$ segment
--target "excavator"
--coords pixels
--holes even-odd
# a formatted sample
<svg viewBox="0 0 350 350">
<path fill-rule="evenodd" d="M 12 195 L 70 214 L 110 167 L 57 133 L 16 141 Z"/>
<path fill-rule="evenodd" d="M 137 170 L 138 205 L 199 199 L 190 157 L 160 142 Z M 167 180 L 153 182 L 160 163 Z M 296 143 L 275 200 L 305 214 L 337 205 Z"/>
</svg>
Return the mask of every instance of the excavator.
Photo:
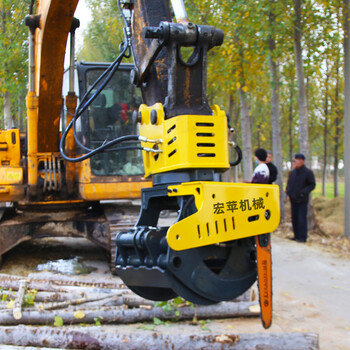
<svg viewBox="0 0 350 350">
<path fill-rule="evenodd" d="M 9 131 L 6 141 L 8 157 L 16 155 L 12 162 L 2 164 L 8 182 L 1 185 L 4 190 L 2 200 L 15 202 L 16 217 L 8 220 L 14 222 L 30 211 L 32 219 L 25 221 L 29 232 L 19 233 L 8 223 L 6 232 L 0 227 L 1 240 L 21 241 L 16 235 L 38 237 L 38 232 L 33 230 L 32 221 L 40 222 L 39 235 L 48 234 L 47 230 L 60 230 L 59 225 L 67 225 L 71 235 L 84 235 L 102 245 L 101 237 L 107 237 L 115 271 L 130 289 L 141 296 L 153 300 L 167 300 L 180 296 L 193 303 L 206 305 L 234 299 L 242 294 L 258 280 L 262 323 L 266 329 L 272 324 L 271 232 L 277 228 L 280 219 L 278 187 L 274 185 L 229 183 L 222 181 L 222 174 L 234 165 L 229 160 L 230 147 L 234 146 L 239 156 L 239 148 L 228 141 L 229 128 L 227 114 L 216 105 L 209 106 L 206 91 L 207 55 L 210 50 L 221 45 L 224 38 L 223 32 L 212 26 L 195 24 L 189 21 L 183 0 L 146 0 L 119 0 L 118 5 L 125 24 L 124 33 L 125 39 L 120 45 L 121 53 L 96 81 L 86 74 L 85 94 L 79 97 L 79 105 L 71 87 L 66 98 L 66 117 L 60 122 L 62 102 L 61 96 L 64 50 L 67 35 L 74 32 L 74 13 L 78 0 L 38 0 L 36 14 L 30 13 L 26 20 L 30 35 L 27 150 L 23 160 L 18 152 L 11 151 L 19 147 L 17 131 Z M 135 64 L 130 68 L 130 80 L 141 92 L 143 102 L 132 110 L 131 125 L 120 133 L 120 125 L 109 125 L 110 116 L 105 107 L 112 111 L 112 92 L 107 90 L 113 76 L 122 70 L 121 60 L 132 55 Z M 128 209 L 125 205 L 123 212 L 111 208 L 110 221 L 100 200 L 134 198 L 140 195 L 141 189 L 141 207 L 136 221 L 131 225 L 123 221 Z M 137 172 L 137 155 L 134 162 L 123 169 L 134 169 L 137 174 L 118 175 L 109 173 L 114 159 L 130 161 L 129 152 L 142 153 L 144 175 Z M 176 212 L 176 221 L 164 227 L 159 220 L 163 210 Z M 128 114 L 127 102 L 118 101 L 118 119 Z M 60 221 L 58 217 L 67 215 L 72 209 L 71 217 Z M 41 212 L 37 219 L 33 212 Z M 46 216 L 44 210 L 52 211 Z"/>
<path fill-rule="evenodd" d="M 97 244 L 113 255 L 115 240 L 110 236 L 113 224 L 123 225 L 123 219 L 128 228 L 137 218 L 139 207 L 130 204 L 132 200 L 140 200 L 141 188 L 151 186 L 150 180 L 145 179 L 141 151 L 132 149 L 115 155 L 109 152 L 104 153 L 78 163 L 65 162 L 59 151 L 59 141 L 66 124 L 72 119 L 78 100 L 83 97 L 98 77 L 109 67 L 105 64 L 79 62 L 76 66 L 74 60 L 75 32 L 80 22 L 72 16 L 78 1 L 37 1 L 37 13 L 33 14 L 34 0 L 25 21 L 29 29 L 29 61 L 27 107 L 27 129 L 26 136 L 22 138 L 18 129 L 0 130 L 1 159 L 0 174 L 0 200 L 3 204 L 0 225 L 0 261 L 3 254 L 22 242 L 34 238 L 58 236 L 85 237 Z M 84 113 L 85 122 L 79 124 L 77 133 L 87 146 L 96 147 L 108 138 L 136 132 L 136 126 L 131 123 L 132 110 L 138 107 L 142 98 L 139 89 L 131 85 L 129 77 L 133 64 L 122 64 L 112 77 L 99 96 Z M 75 143 L 73 133 L 69 133 L 64 149 L 71 157 L 84 151 Z M 66 43 L 70 33 L 70 66 L 68 70 L 64 70 Z M 124 201 L 122 206 L 101 202 L 110 200 Z M 101 119 L 101 114 L 108 114 L 109 118 Z M 111 267 L 115 259 L 111 258 Z"/>
</svg>

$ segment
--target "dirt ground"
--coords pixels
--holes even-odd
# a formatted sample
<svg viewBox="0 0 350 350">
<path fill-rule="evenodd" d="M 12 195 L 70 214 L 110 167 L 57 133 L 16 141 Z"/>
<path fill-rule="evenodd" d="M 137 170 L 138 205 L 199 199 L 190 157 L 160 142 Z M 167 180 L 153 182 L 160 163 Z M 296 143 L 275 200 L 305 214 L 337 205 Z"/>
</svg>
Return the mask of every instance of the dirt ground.
<svg viewBox="0 0 350 350">
<path fill-rule="evenodd" d="M 219 333 L 290 332 L 313 332 L 319 334 L 320 344 L 320 349 L 329 349 L 350 350 L 350 280 L 349 276 L 350 268 L 350 245 L 347 239 L 343 238 L 339 228 L 329 220 L 321 221 L 320 217 L 326 218 L 325 213 L 321 211 L 331 207 L 329 203 L 325 205 L 314 199 L 314 206 L 322 233 L 317 230 L 310 232 L 310 238 L 307 244 L 290 241 L 286 237 L 291 236 L 291 226 L 288 221 L 282 222 L 279 228 L 272 236 L 273 266 L 274 314 L 272 327 L 268 330 L 264 330 L 258 318 L 244 318 L 220 320 L 213 320 L 200 325 L 193 325 L 187 322 L 181 322 L 164 325 L 153 325 L 138 324 L 127 326 L 107 326 L 116 327 L 120 330 L 126 328 L 146 332 L 169 332 L 198 334 Z M 37 270 L 38 265 L 61 259 L 71 259 L 76 257 L 87 266 L 91 266 L 96 269 L 80 277 L 90 280 L 103 278 L 107 280 L 112 279 L 104 252 L 91 243 L 81 239 L 46 239 L 39 241 L 28 242 L 21 245 L 4 255 L 1 273 L 5 273 L 26 276 L 30 274 L 42 274 Z M 335 222 L 340 222 L 338 217 Z"/>
</svg>

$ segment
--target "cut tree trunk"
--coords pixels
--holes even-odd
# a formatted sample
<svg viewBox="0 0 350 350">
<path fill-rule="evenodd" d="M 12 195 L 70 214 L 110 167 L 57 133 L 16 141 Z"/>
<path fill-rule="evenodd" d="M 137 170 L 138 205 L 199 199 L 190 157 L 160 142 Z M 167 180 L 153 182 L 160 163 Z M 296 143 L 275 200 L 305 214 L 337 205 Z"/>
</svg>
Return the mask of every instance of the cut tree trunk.
<svg viewBox="0 0 350 350">
<path fill-rule="evenodd" d="M 114 327 L 85 327 L 77 328 L 73 327 L 65 328 L 37 327 L 19 326 L 17 327 L 0 327 L 0 343 L 5 344 L 39 346 L 47 346 L 61 348 L 70 348 L 92 350 L 98 349 L 109 350 L 117 349 L 121 350 L 138 349 L 149 350 L 159 349 L 168 350 L 227 349 L 241 350 L 254 349 L 285 350 L 305 350 L 303 349 L 315 350 L 319 349 L 319 343 L 317 334 L 313 333 L 267 333 L 245 334 L 177 334 L 173 332 L 170 334 L 159 333 L 155 331 L 151 333 L 142 331 L 124 332 L 116 332 Z"/>
<path fill-rule="evenodd" d="M 22 324 L 43 325 L 54 324 L 55 316 L 61 317 L 64 324 L 91 323 L 95 323 L 95 320 L 101 318 L 101 323 L 116 323 L 121 324 L 152 321 L 155 317 L 164 320 L 190 320 L 195 317 L 198 319 L 217 319 L 237 317 L 259 316 L 260 312 L 260 308 L 256 302 L 241 302 L 237 303 L 231 302 L 227 302 L 208 306 L 183 307 L 171 312 L 167 312 L 158 307 L 148 310 L 142 308 L 136 309 L 123 309 L 112 307 L 99 308 L 90 310 L 82 309 L 83 313 L 83 317 L 76 318 L 72 310 L 41 311 L 27 310 L 23 311 L 20 323 Z M 0 324 L 5 325 L 16 325 L 19 323 L 13 318 L 11 310 L 0 310 Z"/>
<path fill-rule="evenodd" d="M 70 291 L 79 290 L 79 288 L 83 287 L 87 289 L 90 288 L 90 292 L 94 289 L 103 289 L 107 290 L 118 289 L 127 289 L 118 277 L 115 282 L 104 282 L 100 281 L 92 282 L 87 282 L 79 280 L 69 279 L 64 279 L 60 280 L 58 276 L 54 276 L 53 278 L 38 279 L 32 278 L 26 278 L 27 282 L 27 289 L 34 289 L 44 291 L 53 291 L 51 292 L 66 291 L 64 290 Z M 20 282 L 23 278 L 22 276 L 17 276 L 4 274 L 0 274 L 0 283 L 1 287 L 5 289 L 9 289 L 18 290 Z"/>
<path fill-rule="evenodd" d="M 24 300 L 25 290 L 26 292 L 27 281 L 25 280 L 21 280 L 20 283 L 18 291 L 14 304 L 13 312 L 13 316 L 16 320 L 20 320 L 22 317 L 22 305 Z"/>
</svg>

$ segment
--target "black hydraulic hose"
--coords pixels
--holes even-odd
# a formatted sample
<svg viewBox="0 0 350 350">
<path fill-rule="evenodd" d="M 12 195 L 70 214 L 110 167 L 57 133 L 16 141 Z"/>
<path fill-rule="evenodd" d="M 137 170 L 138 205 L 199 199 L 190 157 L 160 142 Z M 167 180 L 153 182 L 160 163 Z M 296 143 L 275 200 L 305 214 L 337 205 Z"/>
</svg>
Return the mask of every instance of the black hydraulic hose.
<svg viewBox="0 0 350 350">
<path fill-rule="evenodd" d="M 72 120 L 68 125 L 64 131 L 61 138 L 59 147 L 63 158 L 68 161 L 76 162 L 84 160 L 99 152 L 101 152 L 121 142 L 131 140 L 139 141 L 138 135 L 131 135 L 118 138 L 108 142 L 106 141 L 99 147 L 92 149 L 85 146 L 79 139 L 76 129 L 76 123 L 82 114 L 101 92 L 109 82 L 118 68 L 124 56 L 125 57 L 130 57 L 131 53 L 130 47 L 131 43 L 130 38 L 130 21 L 127 20 L 120 6 L 120 0 L 118 0 L 118 6 L 121 12 L 126 28 L 124 28 L 124 41 L 121 46 L 121 53 L 115 60 L 92 85 L 84 95 L 80 101 Z M 68 157 L 65 153 L 65 142 L 68 132 L 72 127 L 75 140 L 78 146 L 88 153 L 80 157 L 74 158 Z M 121 147 L 115 150 L 117 151 L 131 149 L 144 149 L 139 146 L 127 147 Z M 90 98 L 88 98 L 92 91 L 99 84 L 100 84 L 98 88 Z"/>
<path fill-rule="evenodd" d="M 237 144 L 234 148 L 237 155 L 237 158 L 234 162 L 230 162 L 230 166 L 232 166 L 230 167 L 238 165 L 241 162 L 242 158 L 242 152 L 239 146 Z"/>
<path fill-rule="evenodd" d="M 106 70 L 94 83 L 84 95 L 79 104 L 73 118 L 73 132 L 75 140 L 79 147 L 86 151 L 90 151 L 92 150 L 81 143 L 83 142 L 80 141 L 76 131 L 76 121 L 80 118 L 82 114 L 95 99 L 109 82 L 118 68 L 125 53 L 128 48 L 124 48 L 120 55 L 118 57 Z M 91 92 L 100 82 L 104 77 L 105 79 L 101 84 L 96 92 L 85 102 L 85 101 Z"/>
<path fill-rule="evenodd" d="M 60 151 L 62 156 L 66 161 L 75 162 L 79 162 L 85 160 L 102 151 L 119 143 L 126 141 L 139 141 L 139 137 L 136 135 L 130 135 L 121 137 L 113 140 L 109 142 L 105 143 L 97 148 L 90 151 L 86 154 L 79 157 L 73 158 L 67 156 L 64 151 L 63 135 L 62 136 L 60 144 Z M 143 150 L 144 148 L 140 146 L 124 146 L 126 147 L 121 147 L 113 149 L 114 151 L 137 150 Z M 69 128 L 70 128 L 73 122 L 73 120 L 69 123 Z M 68 128 L 68 126 L 65 131 L 66 132 Z"/>
<path fill-rule="evenodd" d="M 29 15 L 32 15 L 33 13 L 34 4 L 35 0 L 31 0 L 29 11 Z"/>
</svg>

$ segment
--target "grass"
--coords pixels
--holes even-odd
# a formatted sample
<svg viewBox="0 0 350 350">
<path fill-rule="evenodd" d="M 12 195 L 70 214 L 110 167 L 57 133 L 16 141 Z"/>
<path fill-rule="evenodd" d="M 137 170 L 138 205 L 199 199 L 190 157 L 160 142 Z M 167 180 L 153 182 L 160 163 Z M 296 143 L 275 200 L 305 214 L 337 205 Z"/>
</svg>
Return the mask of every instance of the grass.
<svg viewBox="0 0 350 350">
<path fill-rule="evenodd" d="M 333 182 L 326 182 L 326 198 L 334 198 L 334 186 Z M 322 181 L 320 180 L 318 180 L 316 184 L 316 187 L 314 191 L 313 192 L 312 191 L 313 197 L 317 197 L 322 196 Z M 344 197 L 344 182 L 339 181 L 338 185 L 339 191 L 339 195 L 340 197 Z"/>
</svg>

